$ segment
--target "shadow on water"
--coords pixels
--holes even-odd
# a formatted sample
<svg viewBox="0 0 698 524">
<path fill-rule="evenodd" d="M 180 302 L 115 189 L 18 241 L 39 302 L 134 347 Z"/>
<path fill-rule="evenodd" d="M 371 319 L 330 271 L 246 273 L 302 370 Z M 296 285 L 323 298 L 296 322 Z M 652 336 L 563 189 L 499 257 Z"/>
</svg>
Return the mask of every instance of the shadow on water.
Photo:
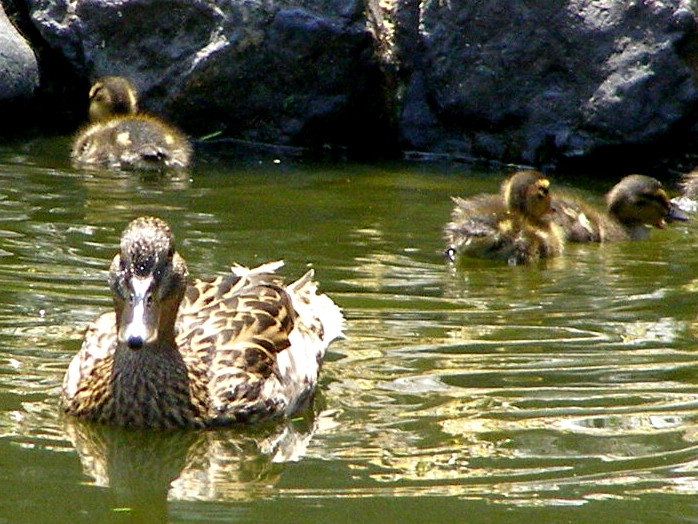
<svg viewBox="0 0 698 524">
<path fill-rule="evenodd" d="M 563 257 L 529 268 L 510 268 L 495 262 L 469 261 L 456 268 L 444 261 L 441 229 L 450 212 L 449 196 L 496 190 L 503 173 L 481 173 L 459 166 L 408 164 L 379 166 L 322 164 L 265 157 L 231 164 L 203 161 L 187 174 L 164 176 L 74 171 L 61 158 L 65 143 L 48 141 L 0 150 L 0 473 L 0 520 L 32 522 L 327 522 L 422 522 L 426 521 L 511 522 L 635 522 L 638 514 L 655 523 L 697 519 L 694 497 L 698 491 L 698 371 L 695 340 L 698 225 L 691 223 L 653 233 L 651 241 L 602 246 L 571 246 Z M 234 262 L 250 265 L 285 257 L 289 279 L 313 264 L 322 288 L 342 306 L 348 320 L 348 339 L 332 347 L 323 371 L 317 414 L 282 426 L 254 430 L 147 434 L 92 426 L 58 418 L 57 399 L 63 374 L 88 322 L 112 305 L 104 279 L 122 227 L 137 214 L 157 214 L 170 221 L 193 276 L 221 274 Z M 602 188 L 578 191 L 600 204 Z"/>
</svg>

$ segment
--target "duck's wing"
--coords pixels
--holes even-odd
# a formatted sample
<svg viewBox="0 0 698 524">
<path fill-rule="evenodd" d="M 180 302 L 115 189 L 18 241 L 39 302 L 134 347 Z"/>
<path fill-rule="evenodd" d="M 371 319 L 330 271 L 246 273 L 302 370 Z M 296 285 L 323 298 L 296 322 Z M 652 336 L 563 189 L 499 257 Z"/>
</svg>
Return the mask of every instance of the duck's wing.
<svg viewBox="0 0 698 524">
<path fill-rule="evenodd" d="M 189 288 L 179 311 L 178 325 L 179 331 L 177 342 L 188 365 L 195 375 L 206 375 L 210 405 L 209 417 L 218 423 L 247 422 L 288 413 L 297 401 L 293 396 L 299 389 L 295 384 L 313 374 L 311 392 L 314 387 L 322 354 L 314 354 L 311 363 L 306 360 L 308 339 L 297 334 L 316 324 L 299 315 L 308 313 L 295 308 L 295 290 L 288 291 L 284 288 L 280 277 L 273 272 L 281 264 L 268 264 L 254 269 L 235 267 L 230 274 L 208 281 L 196 281 Z M 319 326 L 311 329 L 325 329 L 320 320 Z M 324 339 L 324 348 L 330 342 Z"/>
</svg>

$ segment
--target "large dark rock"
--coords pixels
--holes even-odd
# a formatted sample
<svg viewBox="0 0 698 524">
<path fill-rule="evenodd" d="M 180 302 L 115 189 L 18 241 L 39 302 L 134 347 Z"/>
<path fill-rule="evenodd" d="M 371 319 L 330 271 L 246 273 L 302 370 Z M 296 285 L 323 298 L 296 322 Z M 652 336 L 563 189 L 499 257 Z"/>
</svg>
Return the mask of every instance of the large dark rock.
<svg viewBox="0 0 698 524">
<path fill-rule="evenodd" d="M 563 0 L 509 0 L 505 2 L 451 2 L 403 0 L 398 4 L 396 38 L 400 63 L 406 68 L 400 122 L 404 147 L 432 151 L 445 151 L 472 156 L 535 164 L 559 161 L 632 146 L 658 145 L 680 137 L 695 119 L 698 92 L 695 79 L 696 68 L 691 59 L 696 43 L 696 6 L 692 0 Z"/>
<path fill-rule="evenodd" d="M 641 169 L 645 162 L 691 150 L 698 153 L 697 108 L 698 7 L 694 0 L 511 0 L 496 2 L 417 0 L 229 0 L 12 0 L 25 3 L 46 47 L 60 54 L 85 83 L 105 74 L 131 76 L 141 92 L 143 108 L 173 120 L 194 136 L 219 132 L 224 136 L 277 144 L 306 146 L 341 145 L 360 151 L 392 151 L 399 138 L 401 148 L 539 165 L 577 163 L 583 158 L 615 159 L 632 169 Z"/>
<path fill-rule="evenodd" d="M 145 109 L 168 117 L 194 135 L 220 132 L 225 136 L 259 141 L 307 146 L 344 145 L 363 150 L 384 147 L 387 121 L 379 69 L 373 59 L 373 39 L 368 29 L 361 0 L 315 0 L 304 2 L 279 1 L 267 2 L 192 0 L 27 0 L 33 21 L 49 45 L 60 50 L 76 70 L 90 80 L 103 75 L 127 75 L 138 86 Z"/>
<path fill-rule="evenodd" d="M 39 72 L 37 60 L 30 46 L 8 18 L 1 4 L 0 7 L 0 104 L 30 99 L 39 85 Z"/>
</svg>

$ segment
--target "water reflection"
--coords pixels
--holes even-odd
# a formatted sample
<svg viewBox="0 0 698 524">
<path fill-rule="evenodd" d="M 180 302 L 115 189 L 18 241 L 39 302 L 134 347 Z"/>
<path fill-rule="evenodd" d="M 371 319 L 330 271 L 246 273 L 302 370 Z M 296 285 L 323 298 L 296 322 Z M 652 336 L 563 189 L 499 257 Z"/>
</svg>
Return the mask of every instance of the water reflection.
<svg viewBox="0 0 698 524">
<path fill-rule="evenodd" d="M 697 492 L 698 362 L 695 351 L 698 226 L 695 222 L 656 232 L 650 242 L 601 246 L 572 246 L 562 258 L 528 268 L 510 268 L 491 261 L 473 261 L 454 268 L 443 259 L 441 229 L 450 214 L 450 195 L 496 190 L 500 176 L 409 164 L 400 167 L 282 164 L 265 161 L 238 165 L 199 164 L 184 180 L 76 171 L 30 149 L 3 156 L 0 148 L 0 446 L 8 468 L 0 486 L 7 494 L 17 484 L 34 486 L 37 478 L 48 479 L 33 499 L 46 515 L 61 504 L 42 504 L 48 490 L 58 502 L 67 494 L 96 521 L 109 522 L 130 511 L 150 511 L 163 520 L 208 521 L 242 515 L 247 522 L 293 521 L 293 507 L 319 521 L 339 521 L 359 511 L 370 522 L 424 520 L 423 507 L 429 507 L 432 520 L 458 521 L 474 501 L 486 501 L 472 519 L 483 522 L 560 521 L 561 508 L 591 506 L 587 516 L 613 508 L 611 501 L 628 502 L 628 516 L 635 518 L 638 499 L 678 509 Z M 104 277 L 123 225 L 136 214 L 156 213 L 171 221 L 193 276 L 217 274 L 234 262 L 251 265 L 283 256 L 291 276 L 314 264 L 322 287 L 342 306 L 348 321 L 348 339 L 332 347 L 322 374 L 319 416 L 255 432 L 215 432 L 149 435 L 79 425 L 58 419 L 56 401 L 64 369 L 79 345 L 85 325 L 111 304 Z M 529 519 L 496 510 L 498 505 L 550 509 Z M 30 480 L 23 473 L 28 462 L 36 465 Z M 18 505 L 0 515 L 11 521 Z M 362 511 L 373 506 L 373 517 Z"/>
<path fill-rule="evenodd" d="M 234 430 L 151 432 L 129 430 L 85 423 L 70 419 L 65 420 L 66 433 L 79 455 L 85 474 L 92 478 L 97 486 L 110 487 L 116 492 L 124 505 L 129 506 L 143 502 L 143 511 L 156 501 L 155 507 L 165 515 L 168 500 L 246 500 L 273 495 L 283 470 L 280 464 L 301 460 L 315 432 L 334 426 L 330 412 L 271 427 Z"/>
</svg>

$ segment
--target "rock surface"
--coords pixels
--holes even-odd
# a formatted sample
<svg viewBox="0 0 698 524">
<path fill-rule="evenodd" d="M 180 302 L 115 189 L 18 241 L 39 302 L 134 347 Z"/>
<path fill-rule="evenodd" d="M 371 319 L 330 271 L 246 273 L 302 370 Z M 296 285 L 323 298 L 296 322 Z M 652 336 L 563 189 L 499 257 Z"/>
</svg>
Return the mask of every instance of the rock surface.
<svg viewBox="0 0 698 524">
<path fill-rule="evenodd" d="M 510 0 L 506 2 L 451 2 L 427 0 L 231 0 L 13 0 L 26 3 L 34 24 L 51 50 L 58 51 L 85 82 L 106 74 L 128 75 L 140 89 L 143 108 L 169 118 L 195 137 L 212 133 L 240 139 L 309 147 L 344 146 L 363 152 L 414 150 L 537 165 L 553 165 L 601 155 L 625 160 L 638 152 L 650 159 L 670 155 L 669 147 L 698 151 L 696 116 L 698 112 L 698 7 L 693 0 Z"/>
<path fill-rule="evenodd" d="M 231 137 L 267 142 L 308 146 L 339 144 L 357 148 L 376 147 L 385 111 L 381 106 L 379 71 L 373 59 L 373 39 L 366 25 L 361 0 L 290 2 L 244 1 L 222 2 L 199 0 L 79 0 L 75 2 L 57 2 L 53 0 L 27 0 L 31 7 L 31 17 L 50 46 L 58 48 L 83 75 L 91 80 L 102 75 L 126 75 L 133 79 L 140 91 L 144 109 L 166 116 L 195 135 L 221 132 Z"/>
<path fill-rule="evenodd" d="M 9 20 L 1 4 L 0 6 L 0 103 L 13 102 L 30 99 L 39 85 L 39 70 L 37 60 L 30 46 Z"/>
<path fill-rule="evenodd" d="M 535 164 L 588 155 L 615 146 L 651 144 L 683 131 L 695 115 L 698 98 L 691 55 L 696 41 L 696 5 L 690 0 L 568 0 L 561 2 L 518 0 L 503 2 L 445 2 L 426 0 L 420 3 L 408 0 L 398 4 L 397 45 L 402 52 L 398 59 L 409 68 L 400 122 L 403 140 L 407 148 L 455 151 L 466 155 Z"/>
</svg>

